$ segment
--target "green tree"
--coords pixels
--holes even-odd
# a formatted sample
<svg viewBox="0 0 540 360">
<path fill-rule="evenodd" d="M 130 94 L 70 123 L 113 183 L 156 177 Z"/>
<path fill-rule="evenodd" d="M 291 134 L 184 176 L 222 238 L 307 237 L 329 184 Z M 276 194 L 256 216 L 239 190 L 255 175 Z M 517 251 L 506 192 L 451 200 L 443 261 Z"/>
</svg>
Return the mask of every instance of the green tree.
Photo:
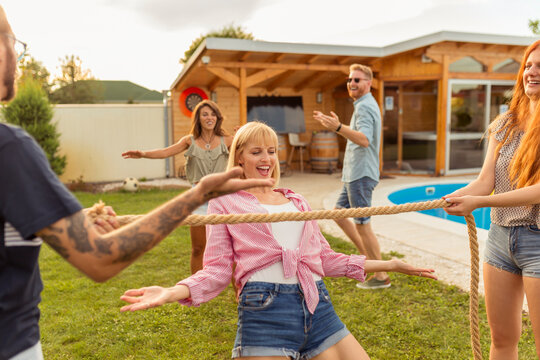
<svg viewBox="0 0 540 360">
<path fill-rule="evenodd" d="M 39 144 L 42 147 L 46 154 L 52 169 L 57 175 L 61 175 L 64 171 L 66 164 L 66 156 L 62 156 L 58 155 L 59 148 L 60 144 L 59 139 L 60 135 L 57 131 L 56 124 L 51 122 L 53 115 L 53 109 L 45 92 L 37 81 L 27 78 L 20 86 L 15 97 L 12 101 L 2 108 L 4 119 L 8 122 L 24 128 Z"/>
<path fill-rule="evenodd" d="M 18 80 L 18 84 L 24 84 L 28 78 L 35 80 L 44 90 L 48 95 L 50 94 L 51 86 L 49 82 L 50 72 L 43 66 L 42 62 L 38 61 L 32 56 L 25 56 L 21 62 L 19 66 L 20 72 L 20 76 Z"/>
<path fill-rule="evenodd" d="M 102 98 L 102 90 L 99 86 L 98 82 L 85 80 L 95 80 L 89 69 L 84 69 L 82 65 L 82 61 L 78 56 L 72 55 L 66 55 L 63 59 L 59 59 L 61 63 L 60 65 L 61 75 L 54 80 L 54 85 L 56 89 L 52 93 L 50 97 L 53 102 L 58 103 L 71 104 L 94 103 L 99 102 Z"/>
<path fill-rule="evenodd" d="M 540 35 L 540 20 L 538 19 L 534 20 L 530 19 L 529 22 L 529 27 L 534 34 L 539 35 Z"/>
<path fill-rule="evenodd" d="M 191 45 L 187 51 L 185 51 L 184 56 L 180 61 L 182 63 L 186 63 L 195 51 L 202 41 L 208 37 L 225 38 L 232 38 L 254 40 L 254 36 L 250 33 L 246 32 L 241 26 L 234 26 L 234 23 L 226 26 L 219 30 L 214 30 L 205 35 L 201 35 L 193 41 Z"/>
</svg>

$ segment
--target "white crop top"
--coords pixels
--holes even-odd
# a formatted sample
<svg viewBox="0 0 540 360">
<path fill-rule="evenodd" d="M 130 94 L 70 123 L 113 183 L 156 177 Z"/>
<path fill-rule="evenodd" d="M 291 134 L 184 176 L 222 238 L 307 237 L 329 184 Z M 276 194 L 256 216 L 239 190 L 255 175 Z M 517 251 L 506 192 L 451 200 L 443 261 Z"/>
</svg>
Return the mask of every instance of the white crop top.
<svg viewBox="0 0 540 360">
<path fill-rule="evenodd" d="M 282 248 L 289 249 L 295 249 L 299 246 L 305 221 L 287 221 L 285 222 L 275 222 L 271 223 L 271 227 L 274 238 L 280 244 Z M 297 276 L 295 275 L 287 279 L 284 275 L 283 264 L 279 261 L 253 274 L 248 281 L 256 281 L 287 284 L 295 284 L 299 282 Z M 261 204 L 269 213 L 288 212 L 296 212 L 300 211 L 294 205 L 292 200 L 284 204 L 276 205 Z M 322 280 L 317 274 L 313 274 L 314 281 Z"/>
</svg>

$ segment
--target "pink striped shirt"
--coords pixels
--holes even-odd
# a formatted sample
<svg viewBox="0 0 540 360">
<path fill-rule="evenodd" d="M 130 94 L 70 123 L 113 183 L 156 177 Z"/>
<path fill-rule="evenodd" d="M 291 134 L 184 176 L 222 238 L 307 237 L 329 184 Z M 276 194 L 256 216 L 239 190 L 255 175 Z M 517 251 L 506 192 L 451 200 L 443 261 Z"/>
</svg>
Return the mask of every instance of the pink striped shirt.
<svg viewBox="0 0 540 360">
<path fill-rule="evenodd" d="M 322 276 L 337 277 L 344 276 L 361 281 L 365 280 L 364 264 L 366 257 L 358 255 L 346 255 L 333 251 L 320 230 L 315 220 L 305 222 L 299 249 L 283 249 L 273 237 L 270 223 L 247 223 L 231 225 L 225 224 L 207 225 L 207 243 L 204 256 L 204 268 L 188 278 L 177 283 L 189 286 L 191 295 L 190 299 L 180 300 L 181 305 L 197 306 L 214 298 L 228 286 L 232 275 L 233 263 L 237 263 L 234 275 L 239 295 L 252 274 L 282 260 L 285 277 L 288 278 L 296 274 L 304 294 L 308 310 L 313 313 L 319 301 L 318 292 L 312 273 Z M 253 213 L 267 213 L 256 197 L 244 191 L 213 199 L 209 203 L 208 213 L 226 214 Z M 302 196 L 286 189 L 275 189 L 293 202 L 300 212 L 312 210 Z"/>
</svg>

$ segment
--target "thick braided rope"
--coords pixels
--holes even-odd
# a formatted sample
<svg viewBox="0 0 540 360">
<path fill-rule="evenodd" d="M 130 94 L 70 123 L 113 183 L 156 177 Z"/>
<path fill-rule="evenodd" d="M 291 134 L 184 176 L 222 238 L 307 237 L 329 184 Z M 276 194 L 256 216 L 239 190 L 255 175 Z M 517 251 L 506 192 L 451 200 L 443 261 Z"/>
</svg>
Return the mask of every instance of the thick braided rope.
<svg viewBox="0 0 540 360">
<path fill-rule="evenodd" d="M 264 223 L 271 222 L 296 221 L 302 221 L 328 219 L 332 220 L 353 217 L 366 217 L 374 215 L 385 215 L 440 208 L 447 206 L 447 202 L 441 199 L 439 200 L 402 204 L 400 205 L 344 209 L 324 210 L 320 210 L 305 212 L 286 212 L 267 214 L 263 213 L 231 214 L 189 215 L 180 225 L 198 226 L 212 224 Z M 145 215 L 127 215 L 117 217 L 118 222 L 122 225 L 132 222 Z"/>
<path fill-rule="evenodd" d="M 471 344 L 474 357 L 475 360 L 482 360 L 482 355 L 480 343 L 479 326 L 478 304 L 479 270 L 479 250 L 475 220 L 472 214 L 467 214 L 465 218 L 467 225 L 469 238 L 470 252 L 470 267 L 471 271 L 470 288 L 470 297 L 469 312 L 470 324 Z"/>
<path fill-rule="evenodd" d="M 289 221 L 302 221 L 328 219 L 334 220 L 351 217 L 366 217 L 376 215 L 386 215 L 447 207 L 449 205 L 444 199 L 430 201 L 410 203 L 398 205 L 363 208 L 320 210 L 305 212 L 287 212 L 267 214 L 233 214 L 189 215 L 180 225 L 202 226 L 200 225 L 215 224 L 261 223 Z M 470 291 L 470 309 L 469 314 L 470 322 L 471 344 L 475 360 L 482 360 L 482 355 L 480 346 L 479 331 L 478 300 L 479 272 L 479 254 L 476 227 L 473 215 L 467 215 L 465 219 L 467 224 L 469 237 L 471 270 Z M 117 221 L 123 226 L 145 216 L 143 215 L 126 215 L 117 217 Z M 103 210 L 104 204 L 100 202 L 89 211 L 90 217 L 106 217 Z"/>
</svg>

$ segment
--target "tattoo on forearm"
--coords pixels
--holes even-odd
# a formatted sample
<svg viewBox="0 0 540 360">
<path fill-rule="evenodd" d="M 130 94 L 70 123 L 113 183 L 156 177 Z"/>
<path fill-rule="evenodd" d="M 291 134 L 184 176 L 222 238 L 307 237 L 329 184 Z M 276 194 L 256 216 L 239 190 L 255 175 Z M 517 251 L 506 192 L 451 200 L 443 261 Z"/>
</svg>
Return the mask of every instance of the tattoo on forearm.
<svg viewBox="0 0 540 360">
<path fill-rule="evenodd" d="M 179 201 L 168 211 L 159 214 L 157 228 L 160 233 L 169 233 L 173 231 L 178 225 L 184 219 L 197 207 L 193 204 L 196 203 L 190 197 L 186 197 L 185 201 Z"/>
<path fill-rule="evenodd" d="M 75 244 L 75 249 L 82 253 L 90 252 L 94 250 L 89 240 L 89 235 L 84 225 L 85 220 L 85 216 L 82 212 L 78 212 L 73 215 L 67 218 L 67 229 L 68 235 L 71 240 Z"/>
<path fill-rule="evenodd" d="M 101 254 L 110 255 L 112 254 L 111 247 L 113 245 L 113 241 L 109 239 L 99 239 L 99 238 L 95 240 L 95 244 L 97 249 L 98 256 Z"/>
<path fill-rule="evenodd" d="M 130 234 L 120 236 L 118 243 L 119 254 L 117 258 L 114 262 L 116 263 L 127 262 L 131 261 L 147 251 L 151 246 L 155 239 L 154 235 L 150 233 L 145 233 L 139 232 L 135 228 L 134 231 L 130 231 Z"/>
<path fill-rule="evenodd" d="M 62 247 L 61 241 L 58 236 L 54 235 L 43 235 L 42 233 L 41 238 L 48 244 L 57 252 L 64 258 L 67 259 L 69 258 L 69 253 L 67 249 L 63 246 Z"/>
</svg>

